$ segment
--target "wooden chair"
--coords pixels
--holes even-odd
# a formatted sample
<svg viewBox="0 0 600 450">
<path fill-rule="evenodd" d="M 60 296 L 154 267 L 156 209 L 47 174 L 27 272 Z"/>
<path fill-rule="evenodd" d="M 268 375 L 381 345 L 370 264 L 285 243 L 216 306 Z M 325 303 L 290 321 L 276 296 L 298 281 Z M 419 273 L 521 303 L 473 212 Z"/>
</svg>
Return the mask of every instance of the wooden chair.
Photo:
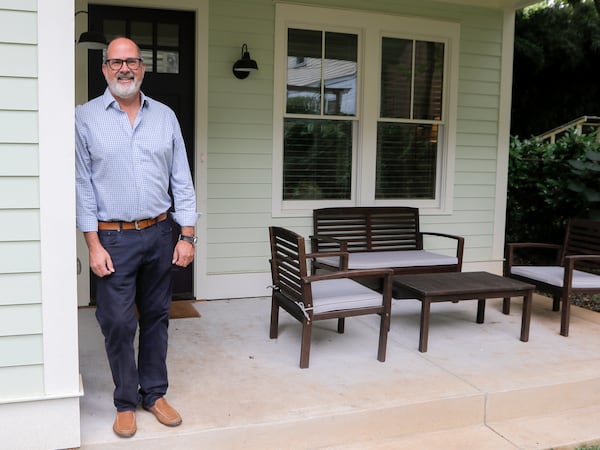
<svg viewBox="0 0 600 450">
<path fill-rule="evenodd" d="M 593 294 L 600 293 L 600 221 L 581 219 L 571 219 L 567 226 L 563 245 L 544 243 L 509 243 L 506 247 L 506 256 L 504 268 L 504 276 L 536 285 L 536 290 L 552 295 L 553 301 L 553 310 L 558 311 L 562 302 L 560 335 L 568 336 L 569 329 L 571 294 Z M 516 256 L 523 255 L 523 250 L 533 251 L 533 249 L 545 249 L 553 252 L 557 255 L 554 265 L 515 265 Z M 510 298 L 503 298 L 503 312 L 508 315 L 510 311 Z"/>
<path fill-rule="evenodd" d="M 323 255 L 306 253 L 304 237 L 282 227 L 270 227 L 271 267 L 273 284 L 270 329 L 270 339 L 278 338 L 279 308 L 282 308 L 302 324 L 302 332 L 300 358 L 300 368 L 309 367 L 309 360 L 312 324 L 316 320 L 338 319 L 337 332 L 344 333 L 345 317 L 372 314 L 380 314 L 380 326 L 377 359 L 384 363 L 386 355 L 387 336 L 390 325 L 391 291 L 393 270 L 389 269 L 347 271 L 347 252 L 329 252 L 325 254 L 340 257 L 346 266 L 345 270 L 310 276 L 307 261 Z M 374 291 L 353 280 L 355 278 L 379 276 L 385 280 L 383 294 Z"/>
</svg>

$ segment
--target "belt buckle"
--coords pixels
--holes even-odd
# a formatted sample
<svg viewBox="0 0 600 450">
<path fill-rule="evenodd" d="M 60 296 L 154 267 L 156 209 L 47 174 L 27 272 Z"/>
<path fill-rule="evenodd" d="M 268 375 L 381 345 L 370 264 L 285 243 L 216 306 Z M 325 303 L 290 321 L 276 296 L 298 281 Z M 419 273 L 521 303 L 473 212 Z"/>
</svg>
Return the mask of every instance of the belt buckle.
<svg viewBox="0 0 600 450">
<path fill-rule="evenodd" d="M 142 229 L 139 226 L 139 221 L 134 221 L 135 230 L 139 230 L 138 231 Z"/>
</svg>

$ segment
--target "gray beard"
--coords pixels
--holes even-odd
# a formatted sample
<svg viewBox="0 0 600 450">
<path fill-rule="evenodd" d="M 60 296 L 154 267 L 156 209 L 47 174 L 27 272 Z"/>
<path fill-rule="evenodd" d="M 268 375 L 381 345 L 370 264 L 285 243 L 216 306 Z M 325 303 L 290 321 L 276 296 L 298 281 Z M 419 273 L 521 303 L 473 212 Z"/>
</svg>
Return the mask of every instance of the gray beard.
<svg viewBox="0 0 600 450">
<path fill-rule="evenodd" d="M 132 84 L 127 87 L 120 85 L 117 80 L 113 80 L 109 85 L 112 94 L 121 98 L 128 99 L 134 97 L 138 93 L 141 83 L 135 79 Z"/>
</svg>

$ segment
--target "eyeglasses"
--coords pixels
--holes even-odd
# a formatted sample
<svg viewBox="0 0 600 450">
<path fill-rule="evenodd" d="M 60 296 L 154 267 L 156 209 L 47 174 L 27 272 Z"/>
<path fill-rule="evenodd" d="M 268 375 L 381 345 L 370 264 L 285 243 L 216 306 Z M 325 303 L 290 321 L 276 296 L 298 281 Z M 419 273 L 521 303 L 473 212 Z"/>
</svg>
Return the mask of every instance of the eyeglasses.
<svg viewBox="0 0 600 450">
<path fill-rule="evenodd" d="M 138 70 L 143 60 L 142 58 L 128 58 L 124 60 L 122 59 L 107 59 L 104 63 L 108 65 L 110 69 L 115 71 L 120 70 L 124 62 L 130 70 Z"/>
</svg>

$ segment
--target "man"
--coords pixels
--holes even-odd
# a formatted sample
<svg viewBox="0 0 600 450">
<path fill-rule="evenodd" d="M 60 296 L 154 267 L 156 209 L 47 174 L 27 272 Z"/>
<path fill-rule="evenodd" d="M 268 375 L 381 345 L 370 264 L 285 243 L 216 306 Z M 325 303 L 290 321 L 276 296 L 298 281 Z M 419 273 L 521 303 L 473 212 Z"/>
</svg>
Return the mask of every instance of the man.
<svg viewBox="0 0 600 450">
<path fill-rule="evenodd" d="M 145 66 L 136 43 L 126 38 L 117 38 L 109 44 L 102 70 L 108 86 L 103 95 L 76 108 L 76 150 L 77 226 L 83 232 L 89 251 L 90 267 L 97 277 L 96 316 L 105 338 L 106 350 L 115 386 L 114 403 L 117 411 L 113 431 L 121 437 L 132 437 L 137 431 L 135 413 L 138 404 L 155 415 L 160 422 L 168 426 L 178 426 L 182 421 L 180 415 L 164 398 L 168 385 L 166 361 L 167 347 L 167 333 L 172 286 L 172 264 L 187 267 L 194 259 L 195 225 L 198 218 L 195 195 L 180 128 L 172 109 L 144 95 L 140 90 L 145 72 Z M 171 218 L 181 226 L 181 237 L 173 248 L 171 223 L 167 216 L 171 205 L 170 189 L 172 194 L 174 210 Z M 134 340 L 139 322 L 138 362 L 136 368 Z M 136 320 L 136 306 L 139 316 Z"/>
</svg>

